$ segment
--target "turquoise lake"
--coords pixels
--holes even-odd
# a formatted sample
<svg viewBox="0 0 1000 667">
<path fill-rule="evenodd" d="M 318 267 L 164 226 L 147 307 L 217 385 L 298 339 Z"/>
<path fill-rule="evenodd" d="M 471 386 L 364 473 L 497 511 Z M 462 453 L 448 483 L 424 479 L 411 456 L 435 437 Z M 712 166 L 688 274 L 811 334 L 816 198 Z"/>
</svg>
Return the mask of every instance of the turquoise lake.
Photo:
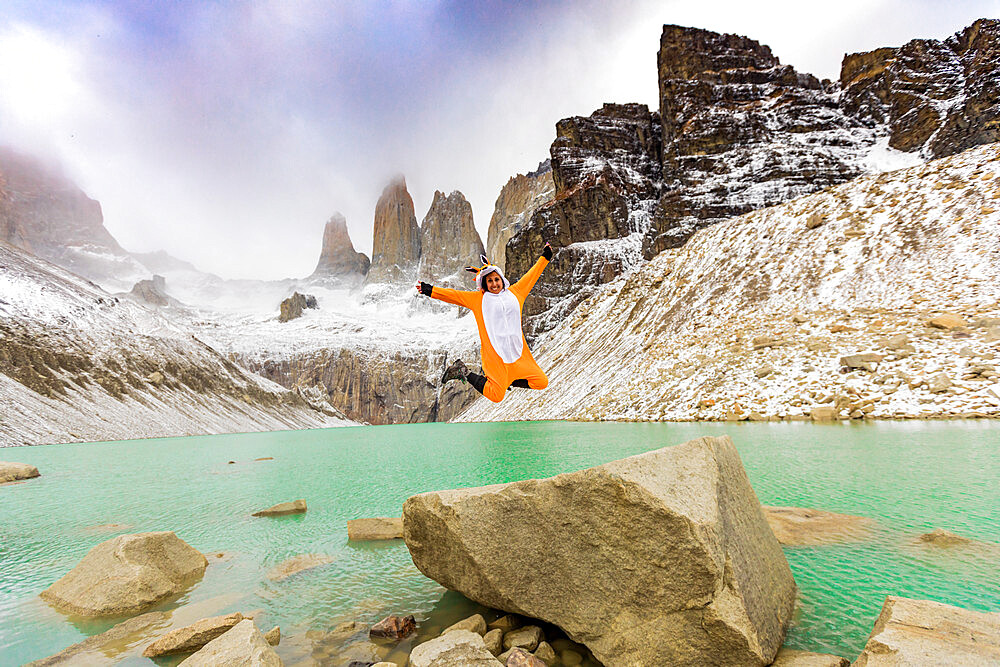
<svg viewBox="0 0 1000 667">
<path fill-rule="evenodd" d="M 913 544 L 916 536 L 940 527 L 986 543 L 1000 544 L 1000 425 L 985 420 L 816 425 L 809 423 L 592 423 L 546 422 L 384 426 L 0 449 L 0 459 L 37 465 L 43 477 L 0 487 L 0 665 L 15 665 L 47 656 L 113 625 L 64 616 L 41 601 L 37 594 L 72 568 L 95 545 L 120 533 L 171 530 L 197 549 L 213 555 L 203 580 L 162 610 L 192 606 L 204 616 L 234 611 L 256 611 L 262 630 L 280 624 L 284 638 L 277 651 L 291 665 L 307 654 L 310 631 L 326 630 L 345 620 L 372 622 L 390 613 L 413 613 L 424 627 L 439 627 L 470 612 L 475 606 L 420 575 L 402 542 L 348 543 L 346 521 L 356 518 L 399 515 L 405 498 L 423 491 L 506 482 L 576 470 L 707 435 L 731 435 L 762 504 L 808 507 L 869 517 L 877 522 L 873 536 L 862 543 L 784 549 L 799 588 L 799 606 L 785 644 L 794 648 L 833 653 L 853 660 L 860 653 L 886 595 L 928 599 L 983 611 L 1000 611 L 1000 559 L 991 547 L 951 550 Z M 305 553 L 329 555 L 333 562 L 277 582 L 267 572 L 283 560 Z M 274 519 L 252 518 L 250 512 L 297 497 L 308 500 L 308 513 Z M 106 656 L 108 663 L 153 664 L 131 649 Z"/>
</svg>

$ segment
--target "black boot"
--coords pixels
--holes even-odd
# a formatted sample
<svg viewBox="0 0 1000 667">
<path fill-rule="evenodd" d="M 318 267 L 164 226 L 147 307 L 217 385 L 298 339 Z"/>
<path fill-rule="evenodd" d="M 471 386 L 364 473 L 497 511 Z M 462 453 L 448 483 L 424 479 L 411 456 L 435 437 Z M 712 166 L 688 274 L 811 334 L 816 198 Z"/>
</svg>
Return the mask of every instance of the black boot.
<svg viewBox="0 0 1000 667">
<path fill-rule="evenodd" d="M 467 368 L 462 360 L 458 359 L 445 369 L 441 379 L 441 385 L 453 380 L 464 380 L 469 373 Z"/>
</svg>

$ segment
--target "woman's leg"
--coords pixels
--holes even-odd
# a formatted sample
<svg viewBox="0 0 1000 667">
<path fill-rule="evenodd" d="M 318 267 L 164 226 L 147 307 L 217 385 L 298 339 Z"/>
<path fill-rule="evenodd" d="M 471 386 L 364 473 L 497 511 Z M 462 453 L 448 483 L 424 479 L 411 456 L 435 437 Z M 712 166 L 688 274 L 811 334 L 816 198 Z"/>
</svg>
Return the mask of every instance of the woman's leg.
<svg viewBox="0 0 1000 667">
<path fill-rule="evenodd" d="M 548 384 L 548 380 L 545 374 L 537 364 L 533 363 L 529 367 L 525 368 L 519 373 L 523 380 L 523 385 L 521 379 L 514 381 L 513 386 L 523 387 L 538 390 L 546 388 Z"/>
<path fill-rule="evenodd" d="M 474 388 L 490 400 L 498 403 L 502 400 L 506 392 L 506 386 L 486 376 L 474 373 L 469 373 L 466 378 Z"/>
</svg>

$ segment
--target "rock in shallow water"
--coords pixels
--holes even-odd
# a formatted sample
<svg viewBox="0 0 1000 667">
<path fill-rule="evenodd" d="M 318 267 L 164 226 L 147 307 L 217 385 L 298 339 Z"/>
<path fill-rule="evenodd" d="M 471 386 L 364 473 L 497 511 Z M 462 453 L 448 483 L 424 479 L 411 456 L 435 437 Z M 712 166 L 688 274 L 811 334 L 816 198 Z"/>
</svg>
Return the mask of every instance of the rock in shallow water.
<svg viewBox="0 0 1000 667">
<path fill-rule="evenodd" d="M 480 634 L 465 630 L 456 630 L 424 643 L 414 648 L 410 655 L 409 667 L 496 667 L 503 664 L 489 652 Z"/>
<path fill-rule="evenodd" d="M 890 596 L 886 600 L 863 652 L 853 664 L 859 667 L 976 667 L 1000 664 L 1000 613 L 985 613 L 968 610 L 932 601 L 916 600 Z"/>
<path fill-rule="evenodd" d="M 107 646 L 117 646 L 135 641 L 137 635 L 141 636 L 169 622 L 169 615 L 163 612 L 149 612 L 122 622 L 104 632 L 72 645 L 55 655 L 28 663 L 23 667 L 53 667 L 61 665 L 71 665 L 92 664 L 100 660 L 109 660 L 117 654 L 112 650 L 107 650 Z"/>
<path fill-rule="evenodd" d="M 482 604 L 557 624 L 572 638 L 588 646 L 605 666 L 645 664 L 768 664 L 779 650 L 794 605 L 795 587 L 788 564 L 762 512 L 732 442 L 727 438 L 703 438 L 593 468 L 541 480 L 421 494 L 404 503 L 404 533 L 413 561 L 424 574 Z"/>
<path fill-rule="evenodd" d="M 206 557 L 171 532 L 152 532 L 118 536 L 93 547 L 76 567 L 39 595 L 53 606 L 85 616 L 122 616 L 136 613 L 182 592 L 202 576 L 207 565 Z"/>
<path fill-rule="evenodd" d="M 823 654 L 787 649 L 783 648 L 778 654 L 771 667 L 848 667 L 849 663 L 847 659 L 837 656 L 829 654 Z"/>
<path fill-rule="evenodd" d="M 27 464 L 0 461 L 0 484 L 15 481 L 39 477 L 40 475 L 37 467 Z"/>
<path fill-rule="evenodd" d="M 307 511 L 306 501 L 302 498 L 294 501 L 280 503 L 266 509 L 254 513 L 251 515 L 255 517 L 276 516 L 281 516 L 291 514 L 303 513 Z"/>
<path fill-rule="evenodd" d="M 264 638 L 251 619 L 244 619 L 231 629 L 207 644 L 197 652 L 180 663 L 185 667 L 281 667 L 283 663 Z"/>
<path fill-rule="evenodd" d="M 401 539 L 403 535 L 402 519 L 398 517 L 378 517 L 361 519 L 347 520 L 348 540 L 378 540 Z"/>
<path fill-rule="evenodd" d="M 231 614 L 202 619 L 191 625 L 174 630 L 161 637 L 147 647 L 143 652 L 144 657 L 155 657 L 196 651 L 214 639 L 222 635 L 244 619 L 243 615 L 237 612 Z"/>
<path fill-rule="evenodd" d="M 870 537 L 874 522 L 869 518 L 858 516 L 841 514 L 806 508 L 763 506 L 763 510 L 769 525 L 780 544 L 788 546 L 799 546 L 861 541 Z"/>
</svg>

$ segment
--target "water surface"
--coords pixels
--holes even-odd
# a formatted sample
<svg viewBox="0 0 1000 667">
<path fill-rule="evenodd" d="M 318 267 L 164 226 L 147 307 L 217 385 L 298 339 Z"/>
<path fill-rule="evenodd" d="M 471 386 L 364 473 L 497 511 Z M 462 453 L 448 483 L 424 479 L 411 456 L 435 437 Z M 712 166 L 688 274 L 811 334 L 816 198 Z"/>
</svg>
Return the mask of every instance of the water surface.
<svg viewBox="0 0 1000 667">
<path fill-rule="evenodd" d="M 48 446 L 2 450 L 3 458 L 37 465 L 42 478 L 0 488 L 0 664 L 17 664 L 52 654 L 111 624 L 63 616 L 38 599 L 37 594 L 73 567 L 91 547 L 119 533 L 170 530 L 201 551 L 217 554 L 200 584 L 165 609 L 198 602 L 207 613 L 260 610 L 260 626 L 279 624 L 287 638 L 278 649 L 285 659 L 295 659 L 296 636 L 350 619 L 371 622 L 389 613 L 412 613 L 427 624 L 441 624 L 471 608 L 416 571 L 403 543 L 347 543 L 346 520 L 371 516 L 398 516 L 404 499 L 422 491 L 505 482 L 572 471 L 706 435 L 731 435 L 762 504 L 811 507 L 871 517 L 878 523 L 873 537 L 865 543 L 785 549 L 800 590 L 800 605 L 786 643 L 795 648 L 857 657 L 887 594 L 929 599 L 985 611 L 1000 611 L 1000 559 L 987 550 L 945 551 L 912 545 L 914 536 L 941 527 L 985 542 L 1000 543 L 1000 424 L 950 421 L 820 425 L 804 423 L 586 423 L 554 422 L 407 425 Z M 266 572 L 286 558 L 305 553 L 328 554 L 333 563 L 274 583 Z M 252 510 L 303 497 L 310 505 L 307 514 L 273 519 L 251 518 Z"/>
</svg>

